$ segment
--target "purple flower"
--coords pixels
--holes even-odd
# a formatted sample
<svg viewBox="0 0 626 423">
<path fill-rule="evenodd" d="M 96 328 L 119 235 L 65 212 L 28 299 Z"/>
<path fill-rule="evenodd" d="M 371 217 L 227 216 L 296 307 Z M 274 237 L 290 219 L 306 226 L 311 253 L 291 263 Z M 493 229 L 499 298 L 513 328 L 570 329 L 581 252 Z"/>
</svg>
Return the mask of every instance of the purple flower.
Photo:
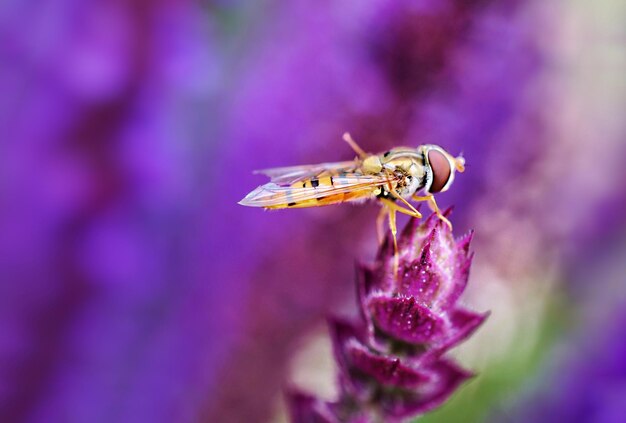
<svg viewBox="0 0 626 423">
<path fill-rule="evenodd" d="M 224 97 L 218 139 L 223 140 L 211 170 L 214 175 L 231 175 L 233 170 L 351 159 L 351 152 L 341 141 L 338 135 L 349 130 L 367 151 L 377 152 L 396 146 L 434 142 L 457 152 L 463 151 L 471 167 L 450 192 L 442 194 L 440 204 L 459 204 L 456 228 L 477 224 L 473 207 L 487 181 L 519 180 L 524 168 L 502 165 L 510 172 L 493 174 L 495 159 L 488 158 L 500 145 L 522 162 L 534 136 L 534 123 L 520 127 L 530 129 L 513 145 L 505 128 L 517 121 L 522 96 L 537 71 L 536 48 L 531 41 L 536 21 L 525 22 L 514 3 L 446 1 L 394 2 L 340 2 L 332 7 L 320 2 L 280 2 L 278 7 L 264 9 L 264 15 L 254 15 L 256 24 L 246 29 L 248 44 L 238 43 L 235 73 L 226 79 Z M 208 261 L 203 296 L 212 300 L 189 310 L 211 310 L 210 329 L 200 333 L 210 334 L 200 356 L 220 357 L 206 361 L 216 372 L 210 381 L 204 414 L 209 421 L 234 422 L 267 419 L 281 384 L 287 379 L 287 359 L 294 346 L 322 316 L 347 298 L 347 283 L 355 250 L 373 238 L 374 205 L 265 213 L 234 207 L 242 196 L 261 181 L 242 171 L 233 190 L 224 190 L 220 180 L 208 187 L 212 200 L 218 191 L 220 200 L 207 215 L 207 222 L 237 221 L 237 225 L 213 225 L 209 248 L 217 259 Z M 517 177 L 507 177 L 515 169 Z"/>
<path fill-rule="evenodd" d="M 456 305 L 457 300 L 465 288 L 473 255 L 468 251 L 472 236 L 472 232 L 455 241 L 448 228 L 436 217 L 432 216 L 420 226 L 415 219 L 407 225 L 399 241 L 400 258 L 399 275 L 393 276 L 393 245 L 388 242 L 381 248 L 375 267 L 361 266 L 359 284 L 362 312 L 367 323 L 369 340 L 372 344 L 391 343 L 402 343 L 416 350 L 436 355 L 457 344 L 468 336 L 482 323 L 486 316 L 474 313 Z"/>
<path fill-rule="evenodd" d="M 339 368 L 340 397 L 336 402 L 327 403 L 298 392 L 289 394 L 293 422 L 354 422 L 383 420 L 392 421 L 427 412 L 444 402 L 471 374 L 443 356 L 448 350 L 469 336 L 486 318 L 488 314 L 479 314 L 460 307 L 457 303 L 467 283 L 472 256 L 469 250 L 472 233 L 455 240 L 450 230 L 435 214 L 420 225 L 415 219 L 408 223 L 399 239 L 399 273 L 394 272 L 394 252 L 392 243 L 388 237 L 380 249 L 374 266 L 359 265 L 358 287 L 362 318 L 356 323 L 334 320 L 330 322 L 335 358 Z"/>
</svg>

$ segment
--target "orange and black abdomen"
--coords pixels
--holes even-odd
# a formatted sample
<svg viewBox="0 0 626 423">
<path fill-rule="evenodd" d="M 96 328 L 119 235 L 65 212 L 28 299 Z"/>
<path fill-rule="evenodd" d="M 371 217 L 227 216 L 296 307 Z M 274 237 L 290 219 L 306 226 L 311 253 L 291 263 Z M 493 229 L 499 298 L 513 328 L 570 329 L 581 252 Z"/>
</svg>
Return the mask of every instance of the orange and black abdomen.
<svg viewBox="0 0 626 423">
<path fill-rule="evenodd" d="M 378 190 L 377 187 L 368 186 L 351 188 L 347 190 L 348 185 L 342 183 L 342 176 L 325 175 L 323 176 L 305 179 L 292 184 L 291 187 L 281 194 L 283 197 L 281 204 L 265 207 L 269 209 L 296 208 L 303 208 L 323 206 L 352 201 L 362 200 L 373 197 Z M 300 194 L 304 192 L 310 193 L 314 189 L 315 196 L 308 194 L 304 196 Z"/>
</svg>

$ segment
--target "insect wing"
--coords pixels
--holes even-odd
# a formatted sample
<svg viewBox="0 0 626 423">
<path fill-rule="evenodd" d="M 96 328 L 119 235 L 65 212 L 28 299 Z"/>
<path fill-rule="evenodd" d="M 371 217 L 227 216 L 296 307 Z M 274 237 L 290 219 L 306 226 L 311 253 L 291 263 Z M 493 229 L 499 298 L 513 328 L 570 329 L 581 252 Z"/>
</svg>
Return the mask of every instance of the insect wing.
<svg viewBox="0 0 626 423">
<path fill-rule="evenodd" d="M 273 168 L 255 171 L 254 173 L 263 174 L 270 177 L 271 181 L 279 185 L 288 184 L 290 185 L 296 182 L 315 177 L 321 177 L 327 175 L 333 175 L 343 173 L 354 173 L 358 166 L 357 161 L 350 161 L 327 163 L 286 167 Z"/>
<path fill-rule="evenodd" d="M 323 205 L 356 200 L 370 196 L 376 187 L 382 186 L 390 182 L 385 175 L 364 175 L 359 173 L 339 174 L 329 179 L 331 183 L 327 185 L 300 187 L 292 185 L 281 185 L 271 182 L 259 187 L 246 196 L 240 203 L 241 205 L 260 207 L 303 206 L 312 207 L 318 205 Z M 313 199 L 314 203 L 308 204 Z"/>
</svg>

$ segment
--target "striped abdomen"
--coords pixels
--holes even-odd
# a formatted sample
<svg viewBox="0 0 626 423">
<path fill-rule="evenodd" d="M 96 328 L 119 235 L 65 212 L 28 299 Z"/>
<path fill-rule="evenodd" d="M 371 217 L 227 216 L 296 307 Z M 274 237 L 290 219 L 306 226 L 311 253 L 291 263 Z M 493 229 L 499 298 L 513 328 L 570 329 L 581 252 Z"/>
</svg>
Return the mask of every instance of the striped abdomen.
<svg viewBox="0 0 626 423">
<path fill-rule="evenodd" d="M 311 178 L 295 182 L 290 186 L 284 188 L 283 192 L 277 193 L 276 200 L 282 199 L 281 203 L 265 207 L 270 209 L 315 207 L 341 203 L 345 202 L 363 200 L 375 197 L 380 191 L 377 186 L 372 185 L 369 177 L 365 175 L 350 174 L 349 178 L 347 175 L 324 176 Z M 363 181 L 357 182 L 357 178 Z"/>
</svg>

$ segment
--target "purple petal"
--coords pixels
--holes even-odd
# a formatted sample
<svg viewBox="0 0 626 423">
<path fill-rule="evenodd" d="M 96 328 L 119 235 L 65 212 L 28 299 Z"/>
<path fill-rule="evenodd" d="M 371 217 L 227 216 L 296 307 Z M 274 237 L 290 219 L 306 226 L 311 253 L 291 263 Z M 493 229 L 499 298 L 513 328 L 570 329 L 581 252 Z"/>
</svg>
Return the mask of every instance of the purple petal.
<svg viewBox="0 0 626 423">
<path fill-rule="evenodd" d="M 359 410 L 355 403 L 351 399 L 347 398 L 342 402 L 336 403 L 325 402 L 305 393 L 295 390 L 287 393 L 287 401 L 289 409 L 290 419 L 291 423 L 373 423 L 367 414 Z"/>
<path fill-rule="evenodd" d="M 466 234 L 458 238 L 456 242 L 456 245 L 459 250 L 463 252 L 467 255 L 469 254 L 469 248 L 474 235 L 474 231 L 472 230 Z"/>
<path fill-rule="evenodd" d="M 292 423 L 339 423 L 340 421 L 334 414 L 328 404 L 316 398 L 304 393 L 297 391 L 292 391 L 287 394 L 287 402 Z"/>
<path fill-rule="evenodd" d="M 488 312 L 482 314 L 460 308 L 453 311 L 450 315 L 450 322 L 451 328 L 445 343 L 441 348 L 446 349 L 452 348 L 468 337 L 483 323 L 490 313 Z"/>
<path fill-rule="evenodd" d="M 416 388 L 430 381 L 430 376 L 404 363 L 400 358 L 376 353 L 364 345 L 355 340 L 353 340 L 345 345 L 346 355 L 348 357 L 351 375 L 354 377 L 361 378 L 365 377 L 372 378 L 376 381 L 376 386 L 380 385 L 398 388 Z"/>
<path fill-rule="evenodd" d="M 391 338 L 414 344 L 425 344 L 430 343 L 445 336 L 445 321 L 436 315 L 427 307 L 419 303 L 415 297 L 392 297 L 385 295 L 373 296 L 368 301 L 368 308 L 373 323 L 377 329 Z"/>
<path fill-rule="evenodd" d="M 418 229 L 410 232 L 412 241 L 417 243 L 400 251 L 401 271 L 396 292 L 409 296 L 414 295 L 421 302 L 429 306 L 434 310 L 441 311 L 451 308 L 461 295 L 466 286 L 473 255 L 468 252 L 472 236 L 471 233 L 455 242 L 450 228 L 433 214 Z M 379 267 L 388 267 L 387 263 Z"/>
<path fill-rule="evenodd" d="M 411 416 L 427 412 L 435 408 L 445 401 L 457 388 L 460 384 L 473 375 L 462 369 L 450 361 L 441 360 L 433 364 L 428 370 L 432 378 L 430 383 L 422 385 L 417 391 L 395 391 L 387 392 L 381 395 L 380 404 L 384 411 L 388 414 L 397 418 Z"/>
<path fill-rule="evenodd" d="M 354 327 L 346 323 L 337 321 L 332 323 L 335 350 L 343 380 L 342 387 L 358 397 L 363 399 L 373 394 L 372 390 L 380 390 L 386 387 L 393 391 L 400 390 L 407 390 L 399 395 L 403 406 L 415 409 L 434 406 L 444 399 L 465 379 L 472 375 L 449 361 L 438 359 L 428 365 L 426 361 L 412 359 L 407 357 L 403 358 L 374 351 L 359 340 Z M 388 398 L 388 402 L 398 401 Z"/>
<path fill-rule="evenodd" d="M 405 264 L 401 269 L 400 281 L 399 279 L 398 293 L 409 296 L 415 296 L 424 304 L 430 305 L 438 293 L 443 282 L 441 273 L 437 271 L 432 256 L 431 246 L 436 234 L 436 229 L 433 229 L 428 239 L 423 246 L 420 256 L 407 265 Z"/>
<path fill-rule="evenodd" d="M 350 392 L 359 392 L 363 390 L 363 386 L 358 381 L 351 377 L 350 366 L 350 361 L 346 354 L 348 343 L 354 340 L 358 341 L 360 333 L 358 329 L 353 325 L 344 321 L 335 319 L 329 321 L 329 327 L 333 348 L 334 357 L 339 369 L 339 383 L 342 390 Z"/>
<path fill-rule="evenodd" d="M 462 382 L 473 375 L 462 369 L 452 362 L 445 360 L 438 360 L 428 365 L 420 360 L 402 359 L 392 356 L 377 354 L 353 338 L 344 345 L 346 357 L 348 361 L 349 376 L 353 381 L 352 386 L 357 388 L 359 392 L 353 392 L 360 398 L 360 402 L 369 402 L 372 398 L 376 398 L 376 403 L 386 416 L 398 418 L 426 412 L 438 406 L 450 396 Z"/>
<path fill-rule="evenodd" d="M 359 263 L 356 268 L 357 278 L 357 289 L 360 299 L 364 299 L 371 291 L 387 291 L 391 290 L 391 280 L 381 277 L 379 268 L 374 268 L 365 264 Z"/>
</svg>

